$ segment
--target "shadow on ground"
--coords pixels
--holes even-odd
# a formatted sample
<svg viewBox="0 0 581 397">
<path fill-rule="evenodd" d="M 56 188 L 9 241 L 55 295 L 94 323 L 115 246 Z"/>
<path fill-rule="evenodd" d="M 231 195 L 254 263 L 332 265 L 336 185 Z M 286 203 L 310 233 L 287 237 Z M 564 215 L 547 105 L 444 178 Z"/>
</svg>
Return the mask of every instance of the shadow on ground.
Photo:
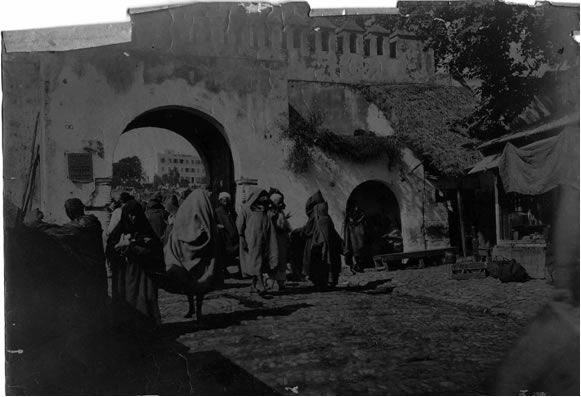
<svg viewBox="0 0 581 397">
<path fill-rule="evenodd" d="M 380 293 L 390 292 L 393 288 L 389 284 L 393 278 L 386 278 L 384 279 L 371 281 L 360 285 L 341 285 L 331 288 L 329 288 L 323 291 L 315 289 L 315 287 L 308 285 L 299 285 L 301 286 L 287 288 L 281 291 L 273 292 L 273 295 L 277 296 L 296 295 L 305 295 L 315 293 L 347 292 L 360 292 L 365 293 L 382 292 Z"/>
<path fill-rule="evenodd" d="M 169 323 L 162 325 L 162 335 L 165 337 L 177 337 L 184 334 L 207 330 L 227 328 L 236 325 L 240 325 L 242 321 L 249 321 L 256 320 L 260 317 L 287 316 L 300 309 L 312 306 L 308 304 L 296 304 L 281 307 L 246 310 L 228 313 L 218 313 L 205 315 L 201 321 L 188 321 Z"/>
<path fill-rule="evenodd" d="M 108 319 L 95 321 L 95 309 L 78 297 L 83 287 L 75 277 L 84 270 L 77 261 L 45 235 L 24 228 L 5 231 L 6 315 L 6 395 L 272 395 L 278 393 L 216 351 L 190 353 L 186 347 L 175 340 L 177 335 L 202 329 L 223 328 L 262 316 L 281 316 L 290 314 L 304 306 L 300 305 L 271 309 L 245 311 L 211 315 L 199 326 L 195 323 L 169 324 L 158 336 L 146 338 L 142 333 L 114 332 Z"/>
<path fill-rule="evenodd" d="M 186 347 L 175 340 L 178 335 L 201 330 L 229 327 L 245 320 L 252 320 L 260 316 L 278 316 L 287 315 L 306 305 L 276 309 L 254 310 L 207 316 L 200 325 L 194 321 L 164 325 L 160 337 L 145 339 L 139 335 L 115 334 L 109 331 L 97 334 L 81 335 L 64 330 L 61 338 L 51 339 L 41 344 L 20 339 L 19 347 L 23 354 L 8 354 L 7 361 L 6 395 L 13 395 L 275 395 L 277 392 L 216 351 L 207 351 L 190 353 Z"/>
</svg>

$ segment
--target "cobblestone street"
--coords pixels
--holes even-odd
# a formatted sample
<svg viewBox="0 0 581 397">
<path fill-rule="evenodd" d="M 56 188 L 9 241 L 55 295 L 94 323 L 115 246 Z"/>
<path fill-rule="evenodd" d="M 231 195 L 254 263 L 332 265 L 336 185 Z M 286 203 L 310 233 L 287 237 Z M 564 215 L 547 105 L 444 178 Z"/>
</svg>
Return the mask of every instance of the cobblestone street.
<svg viewBox="0 0 581 397">
<path fill-rule="evenodd" d="M 530 303 L 532 297 L 525 293 L 520 299 L 516 295 L 533 287 L 544 289 L 544 283 L 505 286 L 485 289 L 496 300 L 481 299 L 500 311 L 486 310 L 486 304 L 459 306 L 459 290 L 477 280 L 463 281 L 447 287 L 453 303 L 408 294 L 424 273 L 431 278 L 440 268 L 395 272 L 369 271 L 363 274 L 343 277 L 338 290 L 322 293 L 311 292 L 305 283 L 295 283 L 269 300 L 249 296 L 246 281 L 231 281 L 224 290 L 211 294 L 204 303 L 205 319 L 199 324 L 182 319 L 187 308 L 185 297 L 163 294 L 161 300 L 166 335 L 176 336 L 178 342 L 189 348 L 189 369 L 192 376 L 192 389 L 195 394 L 259 394 L 264 389 L 266 393 L 311 395 L 350 394 L 489 394 L 499 364 L 522 330 L 523 322 L 508 315 L 502 303 L 507 296 Z M 405 289 L 398 286 L 395 280 L 403 280 L 416 280 Z M 467 294 L 467 302 L 475 301 L 477 293 Z M 540 305 L 536 301 L 530 314 Z M 431 295 L 428 287 L 424 295 Z M 523 319 L 525 312 L 516 317 Z"/>
<path fill-rule="evenodd" d="M 222 290 L 209 294 L 204 301 L 204 317 L 201 322 L 184 318 L 187 308 L 187 297 L 160 292 L 160 306 L 163 318 L 162 337 L 155 342 L 100 336 L 92 343 L 70 341 L 62 350 L 56 351 L 52 346 L 18 345 L 25 350 L 23 354 L 13 354 L 8 358 L 13 369 L 9 386 L 10 394 L 21 394 L 214 395 L 475 395 L 491 393 L 500 364 L 539 308 L 551 299 L 555 291 L 543 281 L 501 284 L 497 279 L 466 280 L 462 281 L 448 280 L 445 266 L 431 268 L 401 270 L 392 272 L 369 270 L 362 274 L 342 276 L 337 289 L 327 292 L 313 292 L 307 283 L 289 283 L 288 288 L 267 299 L 249 294 L 249 281 L 229 279 Z"/>
</svg>

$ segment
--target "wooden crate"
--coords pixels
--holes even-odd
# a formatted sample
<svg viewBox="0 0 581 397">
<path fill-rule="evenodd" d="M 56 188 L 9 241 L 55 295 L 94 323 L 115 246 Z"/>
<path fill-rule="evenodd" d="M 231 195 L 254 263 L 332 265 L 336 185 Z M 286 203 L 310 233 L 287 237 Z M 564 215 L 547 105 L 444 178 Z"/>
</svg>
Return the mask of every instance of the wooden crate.
<svg viewBox="0 0 581 397">
<path fill-rule="evenodd" d="M 459 263 L 449 264 L 449 278 L 458 280 L 467 279 L 477 279 L 486 277 L 486 271 L 487 267 L 485 262 L 461 262 Z"/>
</svg>

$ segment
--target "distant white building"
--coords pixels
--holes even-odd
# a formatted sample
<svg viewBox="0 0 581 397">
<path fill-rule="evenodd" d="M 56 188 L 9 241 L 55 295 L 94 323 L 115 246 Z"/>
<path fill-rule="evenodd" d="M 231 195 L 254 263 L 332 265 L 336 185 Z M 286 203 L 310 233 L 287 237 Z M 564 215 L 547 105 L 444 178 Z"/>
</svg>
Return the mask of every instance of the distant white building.
<svg viewBox="0 0 581 397">
<path fill-rule="evenodd" d="M 169 173 L 170 169 L 177 168 L 181 178 L 185 178 L 188 182 L 198 184 L 206 184 L 206 174 L 204 165 L 199 156 L 182 154 L 177 153 L 172 150 L 166 150 L 162 153 L 158 153 L 155 173 L 160 176 Z"/>
</svg>

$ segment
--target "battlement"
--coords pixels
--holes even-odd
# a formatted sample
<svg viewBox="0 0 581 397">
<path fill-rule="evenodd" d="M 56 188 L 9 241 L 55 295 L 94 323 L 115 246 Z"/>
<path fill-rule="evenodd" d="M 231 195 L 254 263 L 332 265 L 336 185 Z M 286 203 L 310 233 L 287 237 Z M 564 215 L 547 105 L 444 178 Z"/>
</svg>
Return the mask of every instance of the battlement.
<svg viewBox="0 0 581 397">
<path fill-rule="evenodd" d="M 184 52 L 200 56 L 231 57 L 242 57 L 268 61 L 283 62 L 288 64 L 288 80 L 324 81 L 339 83 L 388 83 L 425 82 L 434 75 L 433 51 L 423 49 L 423 40 L 407 33 L 387 29 L 376 22 L 373 14 L 367 17 L 353 16 L 329 17 L 325 16 L 309 17 L 310 8 L 307 3 L 298 2 L 279 5 L 267 3 L 199 3 L 176 6 L 130 10 L 133 29 L 133 41 L 137 46 L 161 51 Z"/>
</svg>

